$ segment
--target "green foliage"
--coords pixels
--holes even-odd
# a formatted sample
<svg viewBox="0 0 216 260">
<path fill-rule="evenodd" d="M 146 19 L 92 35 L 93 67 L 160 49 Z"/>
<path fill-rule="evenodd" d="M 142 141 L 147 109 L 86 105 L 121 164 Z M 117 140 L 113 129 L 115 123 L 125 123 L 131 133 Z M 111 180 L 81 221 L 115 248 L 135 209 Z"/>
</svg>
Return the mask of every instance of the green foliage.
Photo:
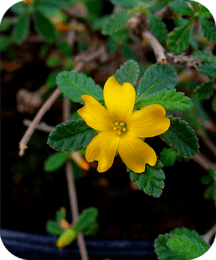
<svg viewBox="0 0 216 260">
<path fill-rule="evenodd" d="M 69 59 L 72 55 L 72 50 L 70 45 L 65 41 L 61 41 L 57 43 L 57 46 L 61 53 L 67 57 L 69 57 Z"/>
<path fill-rule="evenodd" d="M 56 87 L 56 78 L 59 73 L 63 71 L 61 70 L 56 70 L 52 72 L 51 72 L 46 80 L 46 81 L 45 85 L 49 88 L 53 88 Z"/>
<path fill-rule="evenodd" d="M 177 156 L 177 154 L 170 148 L 163 148 L 163 149 L 160 154 L 160 159 L 162 163 L 165 166 L 163 167 L 168 167 L 173 166 L 176 160 Z"/>
<path fill-rule="evenodd" d="M 149 95 L 140 100 L 136 103 L 136 107 L 139 108 L 152 104 L 159 104 L 163 106 L 166 110 L 190 110 L 193 108 L 193 104 L 190 98 L 186 97 L 183 92 L 176 92 L 173 88 L 173 90 L 166 91 L 168 90 L 163 90 L 154 94 Z"/>
<path fill-rule="evenodd" d="M 56 0 L 36 0 L 38 1 L 34 1 L 36 2 L 34 3 L 36 7 L 40 7 L 42 8 L 46 7 L 59 9 L 59 8 L 64 6 L 65 4 L 72 3 L 72 1 L 70 0 L 60 0 L 62 1 Z"/>
<path fill-rule="evenodd" d="M 56 220 L 60 225 L 60 221 L 62 220 L 66 220 L 66 209 L 63 207 L 61 207 L 56 213 Z"/>
<path fill-rule="evenodd" d="M 178 229 L 173 230 L 169 233 L 164 235 L 158 235 L 160 236 L 156 239 L 154 244 L 155 250 L 158 256 L 158 260 L 178 260 L 193 259 L 200 256 L 206 252 L 210 247 L 196 231 L 191 231 L 185 228 L 180 229 L 176 228 Z"/>
<path fill-rule="evenodd" d="M 201 26 L 202 32 L 202 33 L 206 39 L 212 43 L 216 43 L 216 28 L 214 23 L 207 21 L 203 19 L 200 19 Z"/>
<path fill-rule="evenodd" d="M 190 19 L 192 20 L 188 22 L 184 25 L 180 27 L 175 28 L 168 36 L 168 40 L 167 43 L 168 47 L 171 51 L 176 53 L 178 54 L 187 49 L 189 45 L 190 41 L 190 32 L 192 24 L 193 19 Z"/>
<path fill-rule="evenodd" d="M 137 6 L 137 1 L 135 0 L 110 0 L 113 5 L 117 5 L 128 8 L 132 8 Z"/>
<path fill-rule="evenodd" d="M 56 36 L 55 30 L 54 26 L 47 17 L 38 10 L 36 10 L 35 13 L 35 21 L 36 27 L 38 31 L 47 41 L 51 41 L 55 40 Z"/>
<path fill-rule="evenodd" d="M 124 42 L 122 45 L 122 50 L 123 56 L 124 56 L 126 60 L 128 60 L 132 59 L 137 61 L 137 58 L 134 52 L 132 47 L 128 44 Z"/>
<path fill-rule="evenodd" d="M 172 149 L 178 154 L 185 158 L 190 158 L 196 155 L 198 152 L 199 145 L 198 144 L 198 140 L 194 133 L 193 129 L 189 126 L 187 122 L 178 118 L 170 118 L 171 124 L 169 129 L 164 134 L 160 135 L 161 139 L 171 146 Z"/>
<path fill-rule="evenodd" d="M 57 170 L 64 165 L 65 161 L 67 157 L 68 153 L 58 152 L 50 156 L 45 160 L 44 169 L 47 172 L 52 172 Z"/>
<path fill-rule="evenodd" d="M 213 94 L 214 88 L 214 86 L 213 81 L 208 81 L 210 82 L 206 82 L 198 86 L 195 90 L 196 91 L 194 91 L 197 96 L 201 99 L 202 99 L 211 98 L 209 97 Z"/>
<path fill-rule="evenodd" d="M 212 17 L 212 15 L 210 11 L 204 6 L 201 6 L 201 7 L 197 13 L 197 16 L 201 18 L 208 19 Z"/>
<path fill-rule="evenodd" d="M 20 44 L 27 38 L 29 31 L 30 27 L 30 23 L 29 16 L 25 11 L 19 18 L 19 19 L 14 28 L 14 34 L 15 42 L 19 44 Z"/>
<path fill-rule="evenodd" d="M 163 65 L 159 64 L 161 63 L 157 63 L 157 64 L 150 66 L 145 72 L 140 82 L 137 93 L 136 102 L 137 102 L 147 96 L 163 90 L 170 90 L 175 88 L 177 77 L 175 70 L 167 64 Z"/>
<path fill-rule="evenodd" d="M 133 60 L 130 60 L 126 62 L 119 68 L 121 69 L 118 69 L 114 75 L 113 75 L 120 84 L 123 84 L 124 82 L 128 82 L 135 86 L 138 78 L 139 74 L 140 73 L 138 64 Z"/>
<path fill-rule="evenodd" d="M 211 77 L 216 77 L 216 64 L 209 63 L 205 63 L 205 64 L 200 65 L 198 69 L 201 73 L 205 74 Z"/>
<path fill-rule="evenodd" d="M 88 126 L 86 124 L 82 119 L 76 120 L 78 121 L 71 120 L 57 126 L 55 130 L 50 133 L 48 140 L 48 144 L 54 149 L 58 151 L 76 151 L 86 147 L 94 136 L 98 133 L 94 130 Z"/>
<path fill-rule="evenodd" d="M 158 160 L 155 166 L 153 167 L 149 165 L 147 165 L 145 170 L 144 172 L 140 174 L 141 173 L 138 174 L 134 172 L 129 169 L 128 170 L 130 174 L 131 179 L 134 183 L 135 181 L 137 186 L 140 190 L 143 190 L 146 194 L 157 198 L 161 196 L 162 192 L 162 190 L 164 187 L 164 183 L 165 175 L 162 169 L 163 165 L 159 160 Z"/>
<path fill-rule="evenodd" d="M 169 3 L 170 8 L 176 12 L 181 15 L 190 15 L 194 14 L 194 10 L 190 7 L 192 7 L 188 1 L 182 0 L 176 0 Z"/>
<path fill-rule="evenodd" d="M 97 101 L 103 100 L 103 92 L 101 88 L 97 85 L 95 83 L 91 78 L 86 76 L 82 73 L 80 74 L 73 71 L 69 72 L 65 71 L 57 75 L 56 82 L 59 87 L 60 91 L 68 98 L 75 102 L 78 102 L 84 104 L 84 102 L 81 98 L 81 95 L 87 94 L 93 96 Z"/>
<path fill-rule="evenodd" d="M 83 211 L 79 217 L 78 221 L 74 229 L 77 232 L 87 230 L 91 228 L 96 223 L 98 215 L 98 211 L 97 209 L 92 207 L 93 208 L 89 208 Z"/>
<path fill-rule="evenodd" d="M 6 36 L 0 35 L 0 52 L 2 52 L 6 50 L 11 45 L 12 41 L 11 37 L 9 36 L 10 37 Z"/>
<path fill-rule="evenodd" d="M 208 187 L 205 191 L 204 194 L 204 198 L 207 199 L 213 199 L 214 201 L 215 207 L 216 205 L 216 170 L 210 169 L 208 172 L 208 174 L 203 176 L 201 180 L 203 184 L 208 185 Z"/>
<path fill-rule="evenodd" d="M 148 20 L 149 28 L 150 32 L 154 35 L 161 44 L 166 44 L 167 36 L 168 32 L 165 24 L 160 18 L 150 13 L 148 13 Z"/>
<path fill-rule="evenodd" d="M 60 57 L 54 55 L 50 55 L 46 61 L 46 65 L 51 68 L 55 68 L 63 66 L 63 62 L 61 58 L 60 60 Z"/>
<path fill-rule="evenodd" d="M 10 9 L 11 11 L 18 15 L 22 15 L 26 10 L 26 7 L 23 1 L 21 3 L 21 1 L 13 5 Z"/>
<path fill-rule="evenodd" d="M 67 246 L 73 242 L 76 238 L 77 234 L 73 228 L 69 229 L 64 230 L 64 231 L 60 236 L 56 242 L 56 244 L 58 248 L 62 248 Z"/>
<path fill-rule="evenodd" d="M 52 234 L 50 235 L 58 236 L 64 233 L 64 229 L 60 226 L 60 221 L 62 220 L 66 220 L 66 209 L 63 207 L 59 209 L 56 213 L 56 219 L 55 221 L 51 220 L 48 221 L 46 225 L 46 229 L 47 233 Z"/>
<path fill-rule="evenodd" d="M 216 65 L 216 59 L 212 53 L 211 52 L 203 51 L 196 51 L 198 52 L 194 52 L 191 56 L 191 57 L 195 57 L 202 60 L 202 61 L 212 63 Z"/>
</svg>

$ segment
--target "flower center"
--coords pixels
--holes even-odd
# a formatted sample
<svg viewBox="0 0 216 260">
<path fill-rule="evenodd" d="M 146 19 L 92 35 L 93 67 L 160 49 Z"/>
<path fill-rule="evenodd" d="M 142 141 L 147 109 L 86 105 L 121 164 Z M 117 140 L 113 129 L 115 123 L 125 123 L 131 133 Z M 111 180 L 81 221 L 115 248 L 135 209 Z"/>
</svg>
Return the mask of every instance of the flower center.
<svg viewBox="0 0 216 260">
<path fill-rule="evenodd" d="M 127 124 L 125 122 L 119 121 L 120 122 L 115 122 L 114 124 L 114 128 L 113 128 L 116 133 L 116 134 L 121 135 L 121 134 L 126 132 L 127 128 Z"/>
</svg>

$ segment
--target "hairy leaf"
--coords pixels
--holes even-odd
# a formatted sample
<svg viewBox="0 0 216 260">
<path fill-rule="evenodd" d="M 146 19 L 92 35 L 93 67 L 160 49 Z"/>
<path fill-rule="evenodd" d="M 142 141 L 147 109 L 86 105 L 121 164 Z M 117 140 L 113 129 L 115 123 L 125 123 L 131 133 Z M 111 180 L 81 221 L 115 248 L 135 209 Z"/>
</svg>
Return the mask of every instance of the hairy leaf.
<svg viewBox="0 0 216 260">
<path fill-rule="evenodd" d="M 79 217 L 79 218 L 74 230 L 77 232 L 85 230 L 90 228 L 96 223 L 98 215 L 98 211 L 97 209 L 92 207 L 93 208 L 89 208 L 83 211 Z"/>
<path fill-rule="evenodd" d="M 212 43 L 216 43 L 216 28 L 214 23 L 207 21 L 203 19 L 200 19 L 202 32 L 205 38 Z"/>
<path fill-rule="evenodd" d="M 163 139 L 161 140 L 165 141 L 169 146 L 171 146 L 174 151 L 182 156 L 186 158 L 190 158 L 196 155 L 198 152 L 199 145 L 198 144 L 198 140 L 194 133 L 194 130 L 189 126 L 187 122 L 178 118 L 172 118 L 170 119 L 171 123 L 170 128 L 163 134 L 159 136 Z"/>
<path fill-rule="evenodd" d="M 139 74 L 140 73 L 138 64 L 133 60 L 130 60 L 126 62 L 119 68 L 121 69 L 118 69 L 114 75 L 113 75 L 120 84 L 127 82 L 131 83 L 134 87 L 138 78 Z"/>
<path fill-rule="evenodd" d="M 185 96 L 184 93 L 180 92 L 176 92 L 175 90 L 171 90 L 167 91 L 165 90 L 163 90 L 154 94 L 149 95 L 138 101 L 135 105 L 135 107 L 140 108 L 152 104 L 159 104 L 163 106 L 166 110 L 190 110 L 193 108 L 193 104 L 190 98 Z"/>
<path fill-rule="evenodd" d="M 14 30 L 14 36 L 16 43 L 21 44 L 27 37 L 29 32 L 30 26 L 30 22 L 29 15 L 25 12 L 20 16 L 18 21 L 15 25 Z"/>
<path fill-rule="evenodd" d="M 177 77 L 175 70 L 173 68 L 166 64 L 163 65 L 159 63 L 156 64 L 151 66 L 145 71 L 144 75 L 141 80 L 138 88 L 136 101 L 138 102 L 138 101 L 151 94 L 164 90 L 170 90 L 175 88 Z"/>
<path fill-rule="evenodd" d="M 69 153 L 58 152 L 50 156 L 45 160 L 44 169 L 47 172 L 52 172 L 57 170 L 64 165 L 66 158 L 68 154 Z"/>
<path fill-rule="evenodd" d="M 74 102 L 78 102 L 84 104 L 84 102 L 81 98 L 81 95 L 87 94 L 92 96 L 97 100 L 103 100 L 103 92 L 101 88 L 97 85 L 95 83 L 92 78 L 88 77 L 84 74 L 83 73 L 79 74 L 79 73 L 73 71 L 69 72 L 68 71 L 64 71 L 57 76 L 56 81 L 57 85 L 58 85 L 61 92 L 68 98 L 74 101 Z"/>
<path fill-rule="evenodd" d="M 50 133 L 48 140 L 48 144 L 54 149 L 58 151 L 76 151 L 86 147 L 94 136 L 97 134 L 93 129 L 86 125 L 86 124 L 83 119 L 76 120 L 78 121 L 71 120 L 57 126 L 55 130 Z"/>
<path fill-rule="evenodd" d="M 214 90 L 214 86 L 213 81 L 209 81 L 211 82 L 206 82 L 200 85 L 196 88 L 194 92 L 195 92 L 195 93 L 200 99 L 204 99 L 208 98 L 212 95 Z"/>
<path fill-rule="evenodd" d="M 201 65 L 200 65 L 198 69 L 200 72 L 204 74 L 212 77 L 216 77 L 216 65 L 211 63 L 206 63 Z"/>
<path fill-rule="evenodd" d="M 160 154 L 160 159 L 164 166 L 164 167 L 168 167 L 173 166 L 176 160 L 177 155 L 172 149 L 168 148 L 164 148 Z"/>
<path fill-rule="evenodd" d="M 162 193 L 162 189 L 164 188 L 164 183 L 165 175 L 162 169 L 163 165 L 159 160 L 158 160 L 156 165 L 153 167 L 149 165 L 147 165 L 145 170 L 143 173 L 139 174 L 135 173 L 129 169 L 128 170 L 130 173 L 131 180 L 134 182 L 136 182 L 137 187 L 141 190 L 142 190 L 148 195 L 155 197 L 160 197 Z"/>
<path fill-rule="evenodd" d="M 191 56 L 191 57 L 195 57 L 202 60 L 202 61 L 212 63 L 216 65 L 216 59 L 212 53 L 213 52 L 201 51 L 196 51 L 198 52 L 194 52 Z"/>
<path fill-rule="evenodd" d="M 189 1 L 181 0 L 176 0 L 169 3 L 170 8 L 176 12 L 181 15 L 190 15 L 194 14 L 194 9 L 193 11 L 191 4 L 190 6 Z"/>
</svg>

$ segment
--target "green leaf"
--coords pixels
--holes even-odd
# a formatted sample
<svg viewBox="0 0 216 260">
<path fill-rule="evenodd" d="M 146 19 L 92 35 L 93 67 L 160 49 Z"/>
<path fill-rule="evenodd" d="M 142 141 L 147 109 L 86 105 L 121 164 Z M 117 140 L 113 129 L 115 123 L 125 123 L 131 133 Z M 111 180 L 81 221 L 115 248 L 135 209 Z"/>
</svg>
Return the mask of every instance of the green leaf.
<svg viewBox="0 0 216 260">
<path fill-rule="evenodd" d="M 35 13 L 35 19 L 36 27 L 38 31 L 46 40 L 51 41 L 55 40 L 56 36 L 55 32 L 55 28 L 54 26 L 47 17 L 43 15 L 40 11 L 36 10 Z"/>
<path fill-rule="evenodd" d="M 22 15 L 26 10 L 26 6 L 22 0 L 21 2 L 19 2 L 13 5 L 10 9 L 11 11 L 18 15 Z"/>
<path fill-rule="evenodd" d="M 170 3 L 169 4 L 170 8 L 176 12 L 181 15 L 190 15 L 194 14 L 194 10 L 192 9 L 190 3 L 189 5 L 189 1 L 181 0 L 176 0 Z"/>
<path fill-rule="evenodd" d="M 117 5 L 122 6 L 128 8 L 132 8 L 137 6 L 137 1 L 135 0 L 110 0 L 113 5 Z"/>
<path fill-rule="evenodd" d="M 56 219 L 57 223 L 61 224 L 60 223 L 61 220 L 66 220 L 66 209 L 63 207 L 61 207 L 56 213 Z"/>
<path fill-rule="evenodd" d="M 167 44 L 170 50 L 173 52 L 178 53 L 176 54 L 180 53 L 188 48 L 190 41 L 190 32 L 192 24 L 192 18 L 188 23 L 180 27 L 175 28 L 173 32 L 172 32 L 168 35 L 168 39 Z"/>
<path fill-rule="evenodd" d="M 164 90 L 170 90 L 175 88 L 175 85 L 177 80 L 177 76 L 175 71 L 173 68 L 166 64 L 163 65 L 159 63 L 156 64 L 151 66 L 145 71 L 145 72 L 140 82 L 137 93 L 136 101 L 138 101 L 151 94 Z"/>
<path fill-rule="evenodd" d="M 173 88 L 173 90 L 168 90 L 170 91 L 163 90 L 154 94 L 149 95 L 138 101 L 135 105 L 136 108 L 141 108 L 148 105 L 153 104 L 159 104 L 165 108 L 167 110 L 190 110 L 193 108 L 193 104 L 190 98 L 185 96 L 184 93 L 180 92 L 176 92 Z"/>
<path fill-rule="evenodd" d="M 30 27 L 30 23 L 29 16 L 27 13 L 23 13 L 19 18 L 18 22 L 15 24 L 14 31 L 14 36 L 16 43 L 20 44 L 27 38 L 29 31 Z"/>
<path fill-rule="evenodd" d="M 46 65 L 51 68 L 53 68 L 60 67 L 64 64 L 62 59 L 59 57 L 55 55 L 53 55 L 51 54 L 46 61 Z"/>
<path fill-rule="evenodd" d="M 95 83 L 92 79 L 92 78 L 86 76 L 82 73 L 80 74 L 76 72 L 72 71 L 70 72 L 64 71 L 57 76 L 56 81 L 57 85 L 58 85 L 61 92 L 68 98 L 74 101 L 74 102 L 78 102 L 84 104 L 84 102 L 81 98 L 81 94 L 82 95 L 86 94 L 92 96 L 97 100 L 103 100 L 103 92 L 101 88 L 97 85 Z"/>
<path fill-rule="evenodd" d="M 214 88 L 214 86 L 213 81 L 209 81 L 211 82 L 206 82 L 198 86 L 194 91 L 195 94 L 201 99 L 202 99 L 211 98 L 209 97 L 213 94 Z"/>
<path fill-rule="evenodd" d="M 164 167 L 168 167 L 173 166 L 176 160 L 177 155 L 172 149 L 168 148 L 163 148 L 162 152 L 160 154 L 160 159 L 164 166 Z"/>
<path fill-rule="evenodd" d="M 115 33 L 124 28 L 129 19 L 132 17 L 135 12 L 136 11 L 129 10 L 125 10 L 123 9 L 119 11 L 114 13 L 107 21 L 103 26 L 102 33 L 105 35 L 111 35 Z"/>
<path fill-rule="evenodd" d="M 90 228 L 96 223 L 98 215 L 98 211 L 97 209 L 92 207 L 93 208 L 89 208 L 83 211 L 79 217 L 78 221 L 74 229 L 77 232 L 85 230 Z"/>
<path fill-rule="evenodd" d="M 212 109 L 215 113 L 216 111 L 216 95 L 215 95 L 212 101 Z"/>
<path fill-rule="evenodd" d="M 123 55 L 124 56 L 126 60 L 133 59 L 131 60 L 136 60 L 137 62 L 137 58 L 135 53 L 133 49 L 130 44 L 128 44 L 124 42 L 122 45 L 122 49 Z"/>
<path fill-rule="evenodd" d="M 126 44 L 126 42 L 130 37 L 130 32 L 128 28 L 124 28 L 122 29 L 121 29 L 117 32 L 112 34 L 111 37 L 112 39 L 118 43 L 123 44 L 121 43 Z"/>
<path fill-rule="evenodd" d="M 198 140 L 194 133 L 194 130 L 189 126 L 187 122 L 178 118 L 170 118 L 171 123 L 170 127 L 164 134 L 160 135 L 161 139 L 167 143 L 175 152 L 185 158 L 190 158 L 196 155 L 198 152 L 199 145 L 198 144 Z"/>
<path fill-rule="evenodd" d="M 216 65 L 216 59 L 212 53 L 213 52 L 201 51 L 196 51 L 198 52 L 194 52 L 191 56 L 191 57 L 195 57 L 202 60 L 202 61 L 212 63 Z"/>
<path fill-rule="evenodd" d="M 207 21 L 203 19 L 200 19 L 201 26 L 202 32 L 205 38 L 212 43 L 216 43 L 216 28 L 214 23 Z"/>
<path fill-rule="evenodd" d="M 61 41 L 57 43 L 57 46 L 61 53 L 67 57 L 69 57 L 69 59 L 72 55 L 72 50 L 70 45 L 65 41 Z"/>
<path fill-rule="evenodd" d="M 66 160 L 66 156 L 67 158 L 68 153 L 58 152 L 50 156 L 45 160 L 44 169 L 47 172 L 52 172 L 57 170 L 64 165 L 64 164 Z"/>
<path fill-rule="evenodd" d="M 174 254 L 170 249 L 167 244 L 167 243 L 171 238 L 172 236 L 170 234 L 167 234 L 163 235 L 159 235 L 158 238 L 156 238 L 154 243 L 155 251 L 158 256 L 158 260 L 186 260 L 184 259 L 179 257 Z"/>
<path fill-rule="evenodd" d="M 80 119 L 76 121 L 71 120 L 57 126 L 55 130 L 50 133 L 48 140 L 48 144 L 54 149 L 58 151 L 76 151 L 86 147 L 95 135 L 97 134 L 95 130 L 94 130 L 88 126 L 86 124 L 82 119 Z"/>
<path fill-rule="evenodd" d="M 11 37 L 0 35 L 0 52 L 3 52 L 4 51 L 11 45 L 12 41 Z"/>
<path fill-rule="evenodd" d="M 168 241 L 167 244 L 170 249 L 178 256 L 188 260 L 196 258 L 204 254 L 207 251 L 193 238 L 189 238 L 185 235 L 181 235 L 179 236 L 175 236 Z"/>
<path fill-rule="evenodd" d="M 137 174 L 129 169 L 128 170 L 130 173 L 131 180 L 134 182 L 136 182 L 137 187 L 141 190 L 142 190 L 148 195 L 155 197 L 160 197 L 162 193 L 162 189 L 164 188 L 164 183 L 165 175 L 162 169 L 163 166 L 161 162 L 158 160 L 156 165 L 153 167 L 149 165 L 147 165 L 145 171 L 142 173 Z"/>
<path fill-rule="evenodd" d="M 200 72 L 211 77 L 216 77 L 216 65 L 211 63 L 207 63 L 200 65 L 198 69 Z"/>
<path fill-rule="evenodd" d="M 148 22 L 150 31 L 157 39 L 161 44 L 166 44 L 167 36 L 168 32 L 165 24 L 160 18 L 150 13 L 148 13 Z"/>
<path fill-rule="evenodd" d="M 64 231 L 59 225 L 57 222 L 53 221 L 52 222 L 51 220 L 47 222 L 46 225 L 46 229 L 47 233 L 49 233 L 51 235 L 57 236 L 61 235 Z"/>
<path fill-rule="evenodd" d="M 45 85 L 49 88 L 53 88 L 56 87 L 56 78 L 59 73 L 63 71 L 61 70 L 56 70 L 52 72 L 51 72 L 46 80 L 46 81 Z"/>
<path fill-rule="evenodd" d="M 71 2 L 73 1 L 69 0 L 60 0 L 62 1 L 56 0 L 38 0 L 34 2 L 35 6 L 40 7 L 38 6 L 42 7 L 46 6 L 60 8 L 58 7 L 62 7 L 62 6 Z"/>
<path fill-rule="evenodd" d="M 113 75 L 120 84 L 122 84 L 126 82 L 128 82 L 132 84 L 134 87 L 136 84 L 137 80 L 140 73 L 138 64 L 133 60 L 130 60 L 126 62 L 119 68 L 121 69 L 118 69 L 114 75 Z"/>
<path fill-rule="evenodd" d="M 208 19 L 212 17 L 212 15 L 210 11 L 204 6 L 201 6 L 200 10 L 197 12 L 197 16 L 201 18 Z"/>
</svg>

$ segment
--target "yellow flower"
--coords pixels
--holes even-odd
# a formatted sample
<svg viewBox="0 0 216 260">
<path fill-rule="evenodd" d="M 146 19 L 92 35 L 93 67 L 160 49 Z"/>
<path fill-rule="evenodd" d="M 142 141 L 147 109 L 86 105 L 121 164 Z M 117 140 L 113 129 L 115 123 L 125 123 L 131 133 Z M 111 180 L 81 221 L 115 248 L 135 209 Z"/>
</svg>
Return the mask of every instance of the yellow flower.
<svg viewBox="0 0 216 260">
<path fill-rule="evenodd" d="M 77 111 L 79 115 L 83 118 L 87 125 L 99 132 L 99 134 L 93 138 L 87 147 L 85 156 L 88 162 L 98 161 L 98 172 L 106 172 L 112 165 L 117 151 L 127 167 L 137 173 L 141 173 L 145 171 L 145 167 L 146 163 L 152 166 L 156 165 L 157 157 L 155 151 L 146 143 L 139 138 L 153 137 L 161 134 L 168 130 L 170 123 L 169 118 L 165 116 L 166 111 L 162 106 L 157 104 L 149 105 L 137 111 L 133 112 L 136 95 L 134 87 L 129 83 L 119 84 L 113 75 L 106 81 L 103 92 L 106 107 L 102 106 L 96 99 L 89 95 L 82 95 L 81 97 L 85 104 L 82 108 Z"/>
</svg>

